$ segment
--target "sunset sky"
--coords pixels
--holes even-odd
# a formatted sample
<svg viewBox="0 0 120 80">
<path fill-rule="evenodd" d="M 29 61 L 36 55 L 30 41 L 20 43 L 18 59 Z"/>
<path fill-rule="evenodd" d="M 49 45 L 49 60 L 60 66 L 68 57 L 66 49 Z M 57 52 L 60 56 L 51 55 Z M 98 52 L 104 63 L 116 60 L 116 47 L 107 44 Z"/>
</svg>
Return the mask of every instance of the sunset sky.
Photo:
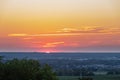
<svg viewBox="0 0 120 80">
<path fill-rule="evenodd" d="M 120 0 L 0 0 L 0 52 L 13 52 L 20 51 L 24 52 L 24 51 L 45 52 L 107 52 L 120 52 Z"/>
</svg>

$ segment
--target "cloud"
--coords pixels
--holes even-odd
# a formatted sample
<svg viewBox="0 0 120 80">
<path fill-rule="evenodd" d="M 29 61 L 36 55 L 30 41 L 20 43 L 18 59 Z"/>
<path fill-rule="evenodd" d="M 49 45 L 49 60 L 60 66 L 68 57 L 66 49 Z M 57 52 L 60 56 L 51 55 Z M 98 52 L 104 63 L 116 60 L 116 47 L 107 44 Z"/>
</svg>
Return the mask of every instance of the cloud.
<svg viewBox="0 0 120 80">
<path fill-rule="evenodd" d="M 17 37 L 29 36 L 27 35 L 29 34 L 8 34 L 8 36 Z"/>
<path fill-rule="evenodd" d="M 55 47 L 58 45 L 63 44 L 65 43 L 63 42 L 50 42 L 52 43 L 47 43 L 44 45 L 43 46 L 44 48 Z"/>
<path fill-rule="evenodd" d="M 82 34 L 74 33 L 51 33 L 49 34 L 8 34 L 9 37 L 38 37 L 47 36 L 45 37 L 50 36 L 69 36 L 80 35 Z"/>
<path fill-rule="evenodd" d="M 105 34 L 109 34 L 120 33 L 120 28 L 118 27 L 106 27 L 92 26 L 86 26 L 88 27 L 84 26 L 86 27 L 82 27 L 78 29 L 76 28 L 64 28 L 53 33 L 46 34 L 48 33 L 44 34 L 24 34 L 18 33 L 20 34 L 13 34 L 15 33 L 11 34 L 8 34 L 8 36 L 13 37 L 38 37 L 47 36 L 45 37 L 50 36 L 78 36 L 83 35 L 88 33 L 88 34 L 92 33 Z"/>
<path fill-rule="evenodd" d="M 67 32 L 65 33 L 73 31 L 77 31 L 77 29 L 71 28 L 64 28 L 58 31 L 55 32 Z"/>
<path fill-rule="evenodd" d="M 106 28 L 100 27 L 95 26 L 97 27 L 90 26 L 86 26 L 88 27 L 81 27 L 80 29 L 72 28 L 64 28 L 56 32 L 63 33 L 101 33 L 103 29 L 104 30 Z"/>
<path fill-rule="evenodd" d="M 33 49 L 41 51 L 45 49 L 47 50 L 51 50 L 55 49 L 53 50 L 68 51 L 66 50 L 71 51 L 75 51 L 73 50 L 77 51 L 79 50 L 83 51 L 92 50 L 90 51 L 98 50 L 102 50 L 100 51 L 104 50 L 104 48 L 110 49 L 115 48 L 112 50 L 118 50 L 116 49 L 118 47 L 112 47 L 110 47 L 115 45 L 117 46 L 117 44 L 119 49 L 120 48 L 119 45 L 120 45 L 120 41 L 119 34 L 115 34 L 111 35 L 111 34 L 109 35 L 108 33 L 108 35 L 103 33 L 102 35 L 101 33 L 95 34 L 90 34 L 90 36 L 88 32 L 88 34 L 84 34 L 84 33 L 81 35 L 82 34 L 80 33 L 55 33 L 57 34 L 53 33 L 55 34 L 36 34 L 34 35 L 28 34 L 25 36 L 15 37 L 7 37 L 7 39 L 3 39 L 3 41 L 0 42 L 1 43 L 1 47 L 3 47 L 5 45 L 6 45 L 5 47 L 11 47 L 15 45 L 15 49 L 14 47 L 15 50 L 17 45 L 18 46 L 20 45 L 24 47 L 25 46 L 26 46 L 28 47 L 24 49 L 26 49 L 35 50 Z M 113 32 L 112 31 L 118 32 L 118 28 L 114 28 L 114 31 L 113 28 L 111 28 L 107 29 L 105 32 L 109 31 Z M 68 35 L 80 35 L 82 36 L 68 36 L 66 35 Z M 8 46 L 8 44 L 9 43 L 11 43 L 10 46 Z M 36 37 L 31 37 L 33 36 L 38 36 Z M 11 39 L 11 41 L 8 39 L 9 38 Z M 88 30 L 86 29 L 85 29 L 86 31 Z M 21 49 L 23 48 L 21 47 L 20 47 Z M 64 34 L 65 36 L 63 36 Z M 8 41 L 6 41 L 4 40 L 6 40 Z M 8 42 L 8 43 L 5 43 L 7 42 Z M 32 38 L 34 39 L 31 39 Z M 3 43 L 4 42 L 4 45 Z M 14 44 L 15 43 L 17 44 Z M 99 47 L 100 46 L 102 47 Z"/>
<path fill-rule="evenodd" d="M 84 27 L 80 27 L 80 29 L 72 28 L 64 28 L 56 32 L 61 33 L 79 33 L 77 34 L 82 33 L 119 33 L 120 32 L 120 28 L 118 27 L 113 27 L 115 28 L 111 27 L 106 27 L 92 26 L 82 26 Z"/>
<path fill-rule="evenodd" d="M 16 34 L 8 34 L 8 36 L 15 37 L 24 37 L 24 36 L 28 37 L 37 36 L 35 37 L 40 36 L 68 36 L 81 35 L 83 33 L 102 33 L 102 31 L 106 29 L 102 28 L 99 28 L 101 27 L 97 28 L 85 27 L 84 27 L 80 29 L 70 28 L 64 28 L 58 31 L 56 31 L 57 33 L 43 34 L 20 34 L 22 33 Z"/>
</svg>

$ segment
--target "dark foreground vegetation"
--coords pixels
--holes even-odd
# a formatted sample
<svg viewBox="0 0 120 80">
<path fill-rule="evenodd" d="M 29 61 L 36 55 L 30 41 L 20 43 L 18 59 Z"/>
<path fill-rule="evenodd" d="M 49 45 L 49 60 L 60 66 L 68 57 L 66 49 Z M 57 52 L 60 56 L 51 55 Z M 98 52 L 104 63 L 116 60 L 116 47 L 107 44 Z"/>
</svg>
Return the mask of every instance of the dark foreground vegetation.
<svg viewBox="0 0 120 80">
<path fill-rule="evenodd" d="M 39 62 L 40 61 L 29 59 L 17 59 L 9 60 L 5 62 L 2 61 L 2 57 L 0 55 L 0 80 L 58 80 L 58 78 L 55 74 L 55 72 L 53 72 L 50 66 L 46 64 L 47 65 L 42 66 L 44 65 L 41 66 Z M 77 80 L 94 80 L 91 78 L 87 77 L 79 78 L 78 76 Z"/>
<path fill-rule="evenodd" d="M 11 60 L 10 60 L 6 62 L 1 62 L 0 60 L 0 80 L 58 80 L 55 74 L 48 65 L 41 66 L 39 62 L 35 60 L 31 60 L 23 59 L 21 60 L 15 59 Z"/>
</svg>

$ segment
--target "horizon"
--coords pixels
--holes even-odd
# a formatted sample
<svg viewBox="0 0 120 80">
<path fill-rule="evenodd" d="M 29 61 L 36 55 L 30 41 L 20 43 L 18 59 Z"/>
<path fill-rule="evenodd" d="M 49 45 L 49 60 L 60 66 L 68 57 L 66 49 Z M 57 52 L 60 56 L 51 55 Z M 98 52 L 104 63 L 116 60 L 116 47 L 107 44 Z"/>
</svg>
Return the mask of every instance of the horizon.
<svg viewBox="0 0 120 80">
<path fill-rule="evenodd" d="M 43 53 L 48 54 L 52 53 L 50 54 L 54 53 L 52 54 L 57 53 L 69 53 L 67 54 L 72 53 L 120 53 L 120 52 L 115 51 L 117 52 L 113 51 L 115 52 L 106 52 L 108 51 L 104 52 L 100 51 L 102 52 L 93 52 L 95 51 L 91 52 L 87 51 L 89 52 L 70 52 L 72 51 L 68 52 L 33 52 L 35 51 L 31 52 L 33 51 L 29 52 L 25 51 L 27 52 L 0 52 L 1 53 Z"/>
</svg>

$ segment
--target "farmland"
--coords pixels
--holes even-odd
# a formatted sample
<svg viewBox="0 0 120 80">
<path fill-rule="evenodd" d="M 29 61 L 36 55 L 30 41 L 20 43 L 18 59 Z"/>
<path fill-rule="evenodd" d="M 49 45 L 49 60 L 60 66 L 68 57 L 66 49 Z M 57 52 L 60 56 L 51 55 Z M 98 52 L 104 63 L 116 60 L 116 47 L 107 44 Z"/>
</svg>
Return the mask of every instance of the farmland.
<svg viewBox="0 0 120 80">
<path fill-rule="evenodd" d="M 96 75 L 98 76 L 93 76 L 93 80 L 120 80 L 120 75 Z M 78 80 L 79 76 L 59 76 L 59 78 L 58 76 L 59 80 Z"/>
</svg>

